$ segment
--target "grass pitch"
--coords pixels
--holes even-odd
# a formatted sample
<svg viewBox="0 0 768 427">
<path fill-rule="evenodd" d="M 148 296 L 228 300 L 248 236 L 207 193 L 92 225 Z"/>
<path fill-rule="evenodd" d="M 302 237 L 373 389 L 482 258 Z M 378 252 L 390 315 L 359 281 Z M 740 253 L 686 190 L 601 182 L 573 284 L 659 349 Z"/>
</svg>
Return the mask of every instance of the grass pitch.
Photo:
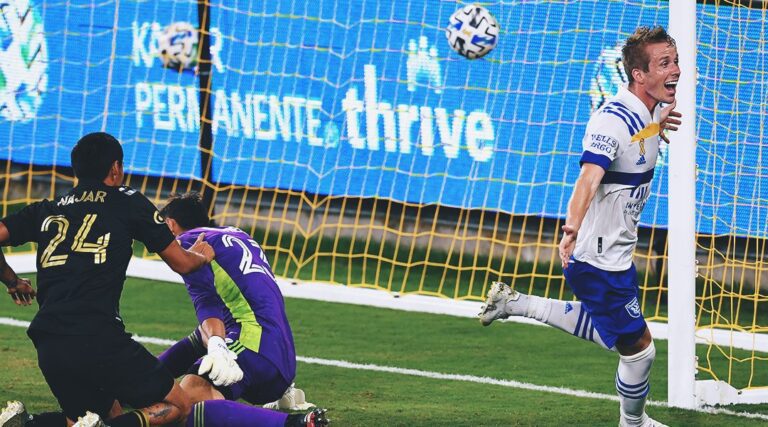
<svg viewBox="0 0 768 427">
<path fill-rule="evenodd" d="M 287 298 L 288 312 L 300 356 L 452 374 L 472 375 L 614 395 L 613 377 L 617 360 L 616 355 L 551 328 L 505 323 L 482 328 L 477 320 Z M 299 362 L 297 386 L 305 390 L 309 401 L 331 409 L 330 415 L 337 426 L 390 426 L 595 425 L 616 426 L 618 419 L 618 402 L 455 380 L 424 378 L 395 373 L 342 368 Z M 129 331 L 143 336 L 176 339 L 186 336 L 195 326 L 195 316 L 183 286 L 129 278 L 120 309 Z M 23 328 L 0 325 L 0 354 L 5 366 L 0 372 L 0 401 L 22 398 L 32 411 L 54 410 L 57 406 L 36 365 L 35 351 Z M 651 416 L 669 425 L 716 426 L 765 425 L 766 421 L 721 414 L 710 414 L 655 406 L 647 408 Z M 651 400 L 666 401 L 666 341 L 656 343 L 658 354 L 652 376 Z M 30 321 L 37 307 L 17 308 L 8 297 L 0 300 L 0 316 Z M 768 404 L 728 409 L 767 414 Z M 158 354 L 164 347 L 148 344 L 151 351 Z M 702 347 L 700 357 L 707 356 Z"/>
</svg>

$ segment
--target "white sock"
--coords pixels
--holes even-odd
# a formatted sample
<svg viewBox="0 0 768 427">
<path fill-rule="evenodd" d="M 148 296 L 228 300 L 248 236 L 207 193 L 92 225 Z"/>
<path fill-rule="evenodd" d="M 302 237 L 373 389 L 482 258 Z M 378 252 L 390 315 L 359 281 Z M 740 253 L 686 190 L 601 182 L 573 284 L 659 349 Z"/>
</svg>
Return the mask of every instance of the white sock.
<svg viewBox="0 0 768 427">
<path fill-rule="evenodd" d="M 620 401 L 620 409 L 623 425 L 630 426 L 641 426 L 647 419 L 644 409 L 649 388 L 649 377 L 656 351 L 652 341 L 648 347 L 635 355 L 627 356 L 621 355 L 616 375 L 616 387 Z"/>
<path fill-rule="evenodd" d="M 606 349 L 610 349 L 604 343 L 598 332 L 594 327 L 590 315 L 582 307 L 582 303 L 577 301 L 566 301 L 544 298 L 532 295 L 520 294 L 520 298 L 516 301 L 509 301 L 506 306 L 508 314 L 532 318 L 581 338 L 595 343 Z"/>
</svg>

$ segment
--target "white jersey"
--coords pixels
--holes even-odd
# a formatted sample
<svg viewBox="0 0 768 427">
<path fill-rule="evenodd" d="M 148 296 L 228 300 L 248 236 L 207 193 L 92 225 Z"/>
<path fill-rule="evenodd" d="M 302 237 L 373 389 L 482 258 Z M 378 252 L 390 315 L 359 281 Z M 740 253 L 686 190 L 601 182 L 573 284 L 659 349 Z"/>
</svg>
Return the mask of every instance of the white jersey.
<svg viewBox="0 0 768 427">
<path fill-rule="evenodd" d="M 641 100 L 625 88 L 621 88 L 616 96 L 612 98 L 590 118 L 583 144 L 581 163 L 592 163 L 603 167 L 606 172 L 589 207 L 579 231 L 573 255 L 575 259 L 609 271 L 622 271 L 631 267 L 633 252 L 637 242 L 637 226 L 642 211 L 649 196 L 650 183 L 653 176 L 659 148 L 659 124 L 660 106 L 655 107 L 653 117 Z"/>
</svg>

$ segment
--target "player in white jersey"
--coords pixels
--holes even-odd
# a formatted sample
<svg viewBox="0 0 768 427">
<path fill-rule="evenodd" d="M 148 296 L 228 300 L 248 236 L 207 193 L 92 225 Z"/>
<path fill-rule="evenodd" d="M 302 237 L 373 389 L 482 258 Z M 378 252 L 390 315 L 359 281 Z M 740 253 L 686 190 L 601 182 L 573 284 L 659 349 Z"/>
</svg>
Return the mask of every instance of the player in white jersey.
<svg viewBox="0 0 768 427">
<path fill-rule="evenodd" d="M 615 381 L 620 400 L 620 426 L 658 426 L 662 425 L 647 416 L 644 409 L 649 389 L 650 370 L 655 356 L 655 348 L 637 299 L 639 290 L 632 255 L 637 242 L 637 224 L 648 197 L 661 138 L 667 141 L 663 130 L 677 130 L 681 115 L 674 111 L 676 87 L 680 72 L 675 42 L 663 28 L 640 27 L 626 41 L 622 50 L 623 65 L 629 80 L 629 84 L 592 115 L 587 126 L 580 163 L 581 171 L 570 200 L 559 251 L 565 278 L 579 301 L 563 301 L 522 294 L 499 282 L 493 283 L 479 317 L 482 324 L 487 326 L 496 319 L 518 316 L 534 318 L 618 353 L 620 359 Z"/>
</svg>

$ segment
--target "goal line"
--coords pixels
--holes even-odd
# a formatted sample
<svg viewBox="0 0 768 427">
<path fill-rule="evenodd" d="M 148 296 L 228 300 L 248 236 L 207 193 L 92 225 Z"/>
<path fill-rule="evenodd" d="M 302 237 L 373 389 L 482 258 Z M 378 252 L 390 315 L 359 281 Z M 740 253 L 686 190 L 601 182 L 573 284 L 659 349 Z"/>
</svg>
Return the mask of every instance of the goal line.
<svg viewBox="0 0 768 427">
<path fill-rule="evenodd" d="M 313 282 L 301 282 L 277 277 L 277 281 L 283 295 L 287 297 L 320 301 L 362 305 L 406 311 L 448 315 L 460 317 L 473 318 L 479 313 L 482 303 L 477 301 L 459 300 L 422 295 L 390 293 L 381 290 Z M 699 328 L 696 332 L 696 343 L 701 344 L 711 344 L 768 353 L 768 335 L 759 334 L 715 328 Z M 171 270 L 164 262 L 134 257 L 129 264 L 127 276 L 174 283 L 183 283 L 180 276 Z M 31 273 L 36 271 L 35 254 L 6 256 L 18 273 Z M 668 340 L 669 335 L 667 323 L 647 322 L 654 339 Z M 531 319 L 514 317 L 502 321 L 531 324 L 548 327 L 547 325 Z"/>
</svg>

